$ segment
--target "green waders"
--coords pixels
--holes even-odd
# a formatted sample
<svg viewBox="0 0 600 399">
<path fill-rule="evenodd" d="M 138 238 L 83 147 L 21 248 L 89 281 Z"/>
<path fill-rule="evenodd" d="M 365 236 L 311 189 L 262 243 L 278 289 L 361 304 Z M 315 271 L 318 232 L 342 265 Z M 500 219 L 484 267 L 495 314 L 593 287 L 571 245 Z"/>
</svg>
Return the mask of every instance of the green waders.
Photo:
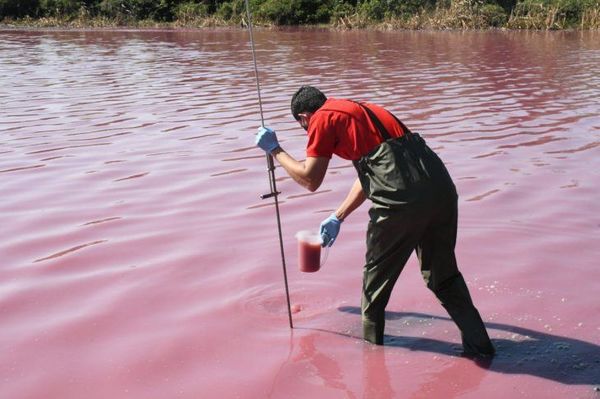
<svg viewBox="0 0 600 399">
<path fill-rule="evenodd" d="M 385 309 L 395 284 L 412 251 L 416 249 L 420 263 L 422 275 L 429 289 L 433 291 L 460 330 L 465 354 L 493 355 L 494 349 L 478 311 L 474 306 L 464 280 L 458 269 L 454 252 L 457 232 L 457 195 L 455 187 L 443 163 L 418 134 L 412 133 L 403 125 L 406 135 L 400 138 L 392 138 L 371 110 L 363 106 L 380 132 L 385 141 L 364 157 L 354 162 L 364 192 L 374 204 L 369 212 L 370 218 L 367 234 L 367 250 L 363 276 L 362 315 L 364 339 L 375 344 L 383 344 L 385 320 Z"/>
</svg>

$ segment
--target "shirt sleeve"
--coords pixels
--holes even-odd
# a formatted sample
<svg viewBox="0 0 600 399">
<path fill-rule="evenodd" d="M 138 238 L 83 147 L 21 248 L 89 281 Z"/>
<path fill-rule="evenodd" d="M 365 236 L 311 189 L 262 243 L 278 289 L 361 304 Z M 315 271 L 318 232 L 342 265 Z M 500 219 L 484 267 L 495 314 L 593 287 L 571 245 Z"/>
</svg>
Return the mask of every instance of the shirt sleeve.
<svg viewBox="0 0 600 399">
<path fill-rule="evenodd" d="M 323 112 L 320 112 L 315 114 L 311 120 L 307 134 L 308 134 L 308 140 L 306 153 L 308 157 L 325 157 L 331 159 L 336 145 L 336 137 L 335 130 L 328 120 L 327 113 Z"/>
</svg>

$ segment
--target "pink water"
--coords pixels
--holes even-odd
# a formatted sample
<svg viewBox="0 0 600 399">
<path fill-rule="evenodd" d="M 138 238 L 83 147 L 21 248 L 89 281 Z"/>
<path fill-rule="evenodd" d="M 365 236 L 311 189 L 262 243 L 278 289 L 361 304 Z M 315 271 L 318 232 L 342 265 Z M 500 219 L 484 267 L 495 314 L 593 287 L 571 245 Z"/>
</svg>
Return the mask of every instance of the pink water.
<svg viewBox="0 0 600 399">
<path fill-rule="evenodd" d="M 447 163 L 461 194 L 458 261 L 499 352 L 490 365 L 460 358 L 459 333 L 422 282 L 415 258 L 411 258 L 390 301 L 385 348 L 362 343 L 359 309 L 367 205 L 347 219 L 325 265 L 317 274 L 298 272 L 296 231 L 315 228 L 339 204 L 356 175 L 350 163 L 335 159 L 319 192 L 308 194 L 277 169 L 294 329 L 289 329 L 273 202 L 258 198 L 269 190 L 264 155 L 253 146 L 254 131 L 260 122 L 248 35 L 244 30 L 166 31 L 4 31 L 0 32 L 0 395 L 1 399 L 44 398 L 516 398 L 597 398 L 600 381 L 600 196 L 600 34 L 567 32 L 397 32 L 255 31 L 266 123 L 278 131 L 283 147 L 301 159 L 306 138 L 288 112 L 290 96 L 303 82 L 320 86 L 329 96 L 368 100 L 389 107 L 414 130 L 421 132 Z"/>
</svg>

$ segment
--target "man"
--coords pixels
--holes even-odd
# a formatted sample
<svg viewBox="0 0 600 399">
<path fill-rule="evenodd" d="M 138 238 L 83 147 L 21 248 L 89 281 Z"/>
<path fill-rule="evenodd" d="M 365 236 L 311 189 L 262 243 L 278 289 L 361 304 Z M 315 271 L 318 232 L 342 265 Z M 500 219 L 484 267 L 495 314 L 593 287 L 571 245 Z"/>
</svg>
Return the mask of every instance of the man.
<svg viewBox="0 0 600 399">
<path fill-rule="evenodd" d="M 364 339 L 379 346 L 383 344 L 386 306 L 394 285 L 410 255 L 416 249 L 425 282 L 437 297 L 461 331 L 464 353 L 473 356 L 491 356 L 495 352 L 480 316 L 473 304 L 464 280 L 457 267 L 454 251 L 457 231 L 457 195 L 455 187 L 443 163 L 418 134 L 413 133 L 396 117 L 377 105 L 338 99 L 328 99 L 319 89 L 304 85 L 292 97 L 291 110 L 294 117 L 308 133 L 307 156 L 305 161 L 298 161 L 283 150 L 279 144 L 275 132 L 268 128 L 259 128 L 255 143 L 274 157 L 294 180 L 311 191 L 317 190 L 323 181 L 329 162 L 333 154 L 352 161 L 358 173 L 358 178 L 337 210 L 321 223 L 320 230 L 324 246 L 331 246 L 338 235 L 342 222 L 368 198 L 372 203 L 367 234 L 366 263 L 364 267 L 361 307 Z"/>
</svg>

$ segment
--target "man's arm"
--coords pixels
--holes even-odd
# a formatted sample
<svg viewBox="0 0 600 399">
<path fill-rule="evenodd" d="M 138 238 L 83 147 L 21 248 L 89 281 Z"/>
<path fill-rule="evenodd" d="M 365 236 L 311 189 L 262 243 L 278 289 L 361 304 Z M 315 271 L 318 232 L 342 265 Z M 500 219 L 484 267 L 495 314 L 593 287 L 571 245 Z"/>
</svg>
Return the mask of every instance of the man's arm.
<svg viewBox="0 0 600 399">
<path fill-rule="evenodd" d="M 324 157 L 309 157 L 303 162 L 298 161 L 286 152 L 280 147 L 278 147 L 271 153 L 275 159 L 279 162 L 289 175 L 291 177 L 299 184 L 312 192 L 316 191 L 320 186 L 323 181 L 329 163 L 329 159 Z"/>
<path fill-rule="evenodd" d="M 366 197 L 362 189 L 359 179 L 356 179 L 350 191 L 345 199 L 338 208 L 335 212 L 336 217 L 341 221 L 342 221 L 365 201 Z"/>
<path fill-rule="evenodd" d="M 362 189 L 359 179 L 356 179 L 346 198 L 335 212 L 326 219 L 320 224 L 319 232 L 321 236 L 323 246 L 331 246 L 335 241 L 339 233 L 341 224 L 345 218 L 357 208 L 365 201 L 366 197 Z"/>
</svg>

